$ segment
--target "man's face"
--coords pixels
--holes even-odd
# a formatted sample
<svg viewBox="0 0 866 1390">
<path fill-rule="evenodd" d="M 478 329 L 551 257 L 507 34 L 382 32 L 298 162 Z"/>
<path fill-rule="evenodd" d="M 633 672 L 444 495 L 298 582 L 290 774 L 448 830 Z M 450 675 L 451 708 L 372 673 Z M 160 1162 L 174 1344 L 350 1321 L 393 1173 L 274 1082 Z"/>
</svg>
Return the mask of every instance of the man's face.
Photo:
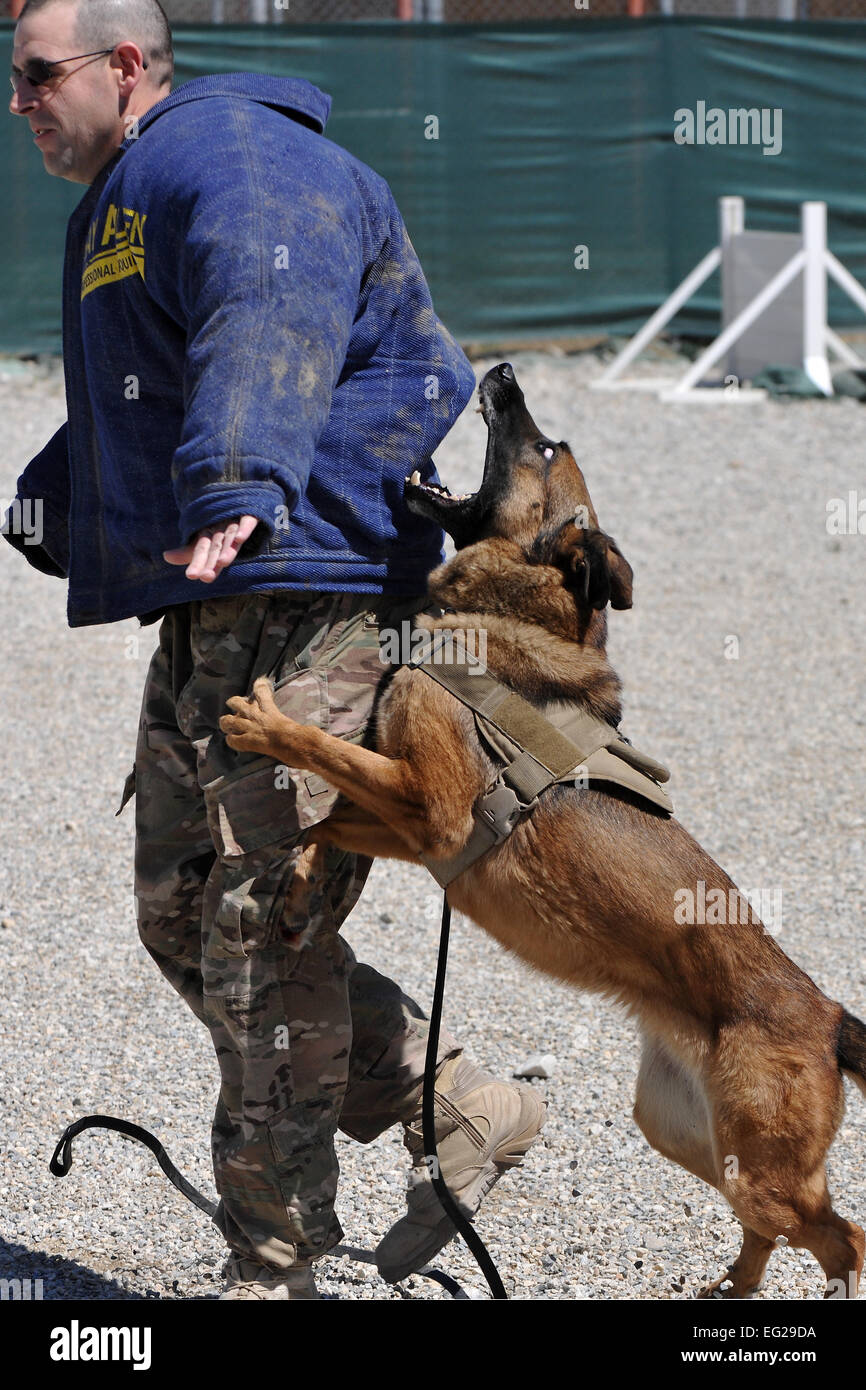
<svg viewBox="0 0 866 1390">
<path fill-rule="evenodd" d="M 47 172 L 74 182 L 90 184 L 126 135 L 122 109 L 128 107 L 120 88 L 121 71 L 115 52 L 98 57 L 87 57 L 56 65 L 56 74 L 44 86 L 35 87 L 21 75 L 9 106 L 12 113 L 25 116 L 34 132 L 45 131 L 36 138 Z M 50 5 L 21 20 L 16 27 L 12 61 L 13 69 L 25 70 L 29 61 L 39 58 L 50 62 L 83 52 L 75 34 L 76 7 L 65 5 Z M 101 45 L 84 44 L 84 52 Z"/>
</svg>

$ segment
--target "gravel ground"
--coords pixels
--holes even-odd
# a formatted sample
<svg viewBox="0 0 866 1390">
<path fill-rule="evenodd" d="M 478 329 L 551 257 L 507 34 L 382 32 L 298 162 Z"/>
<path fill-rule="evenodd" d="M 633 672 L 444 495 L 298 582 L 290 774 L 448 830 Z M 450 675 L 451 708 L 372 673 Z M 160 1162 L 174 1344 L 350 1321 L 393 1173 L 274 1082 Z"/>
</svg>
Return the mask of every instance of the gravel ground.
<svg viewBox="0 0 866 1390">
<path fill-rule="evenodd" d="M 743 887 L 783 891 L 780 943 L 833 996 L 866 1017 L 862 916 L 866 704 L 864 687 L 866 536 L 827 534 L 826 503 L 863 485 L 863 408 L 853 401 L 672 406 L 644 393 L 599 394 L 586 389 L 601 370 L 597 357 L 523 353 L 511 359 L 540 427 L 573 443 L 604 525 L 615 535 L 635 570 L 635 609 L 612 617 L 610 654 L 625 683 L 625 732 L 672 768 L 676 814 Z M 48 1158 L 62 1126 L 87 1111 L 116 1113 L 154 1130 L 189 1179 L 210 1192 L 209 1127 L 217 1074 L 208 1037 L 160 977 L 136 939 L 132 895 L 133 816 L 113 816 L 133 754 L 141 690 L 156 634 L 133 621 L 70 632 L 65 623 L 65 586 L 30 569 L 8 546 L 0 545 L 0 585 L 5 649 L 0 678 L 3 771 L 0 816 L 0 949 L 4 977 L 0 1277 L 42 1279 L 45 1299 L 214 1298 L 223 1254 L 218 1233 L 168 1185 L 145 1150 L 99 1132 L 77 1140 L 75 1168 L 61 1184 L 48 1175 Z M 505 1077 L 533 1051 L 556 1055 L 552 1078 L 534 1082 L 550 1104 L 544 1139 L 487 1200 L 479 1227 L 511 1293 L 518 1299 L 688 1299 L 738 1251 L 738 1224 L 720 1197 L 649 1149 L 630 1116 L 638 1052 L 633 1025 L 614 1008 L 529 972 L 464 919 L 456 918 L 445 1017 L 479 1062 Z M 395 977 L 426 1006 L 432 992 L 439 899 L 431 878 L 407 865 L 377 864 L 345 931 L 358 955 Z M 58 364 L 0 363 L 0 497 L 11 497 L 20 470 L 65 417 Z M 394 1131 L 367 1148 L 342 1140 L 340 1213 L 348 1243 L 371 1248 L 401 1211 L 407 1161 Z M 843 1215 L 866 1218 L 866 1110 L 854 1091 L 830 1160 L 831 1185 Z M 441 1289 L 419 1276 L 393 1290 L 362 1264 L 328 1258 L 319 1278 L 325 1296 L 349 1299 L 443 1298 Z M 470 406 L 438 454 L 439 469 L 454 491 L 478 486 L 485 428 Z M 819 1298 L 821 1273 L 809 1254 L 779 1250 L 771 1262 L 764 1298 Z M 468 1286 L 483 1286 L 470 1256 L 455 1242 L 439 1262 Z M 677 362 L 665 355 L 651 372 L 675 373 Z M 724 655 L 731 636 L 739 640 L 738 660 Z M 475 363 L 479 380 L 494 359 Z"/>
</svg>

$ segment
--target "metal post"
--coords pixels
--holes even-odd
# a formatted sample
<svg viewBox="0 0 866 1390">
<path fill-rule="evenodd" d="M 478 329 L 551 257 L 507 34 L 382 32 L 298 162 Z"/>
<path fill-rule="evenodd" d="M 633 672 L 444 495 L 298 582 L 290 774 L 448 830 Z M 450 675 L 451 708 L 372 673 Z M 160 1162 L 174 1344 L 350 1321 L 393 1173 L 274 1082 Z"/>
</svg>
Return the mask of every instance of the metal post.
<svg viewBox="0 0 866 1390">
<path fill-rule="evenodd" d="M 734 292 L 731 283 L 731 242 L 745 230 L 745 200 L 740 197 L 719 197 L 719 245 L 721 249 L 721 318 L 726 321 L 733 316 Z"/>
<path fill-rule="evenodd" d="M 744 232 L 744 199 L 739 196 L 723 196 L 718 199 L 719 223 L 719 238 L 722 251 L 724 265 L 724 254 L 732 236 Z"/>
<path fill-rule="evenodd" d="M 737 196 L 723 196 L 718 199 L 719 242 L 721 251 L 721 296 L 723 324 L 733 318 L 735 300 L 731 272 L 732 261 L 731 252 L 731 244 L 734 237 L 744 232 L 745 223 L 745 209 L 744 198 Z"/>
<path fill-rule="evenodd" d="M 827 320 L 826 253 L 826 203 L 817 202 L 803 202 L 801 209 L 801 224 L 805 262 L 803 276 L 803 362 L 806 373 L 825 395 L 833 395 L 829 366 L 827 361 L 825 336 Z"/>
<path fill-rule="evenodd" d="M 745 231 L 745 204 L 741 197 L 725 197 L 718 200 L 719 245 L 702 260 L 592 384 L 594 388 L 611 389 L 628 385 L 656 389 L 661 383 L 644 378 L 622 382 L 616 380 L 718 265 L 722 267 L 723 331 L 696 360 L 674 387 L 660 392 L 661 400 L 678 401 L 699 398 L 757 400 L 762 393 L 746 392 L 729 395 L 719 392 L 694 391 L 695 385 L 802 272 L 803 280 L 801 357 L 806 374 L 825 395 L 833 395 L 828 356 L 829 351 L 850 366 L 863 367 L 863 360 L 827 325 L 827 274 L 831 275 L 849 297 L 866 313 L 866 290 L 827 248 L 827 208 L 822 201 L 801 204 L 801 233 L 797 250 L 738 314 L 725 293 L 725 270 L 730 268 L 734 240 Z"/>
<path fill-rule="evenodd" d="M 723 332 L 696 360 L 672 390 L 664 398 L 670 400 L 687 393 L 701 378 L 707 369 L 715 364 L 726 351 L 763 312 L 802 269 L 806 259 L 804 250 L 799 250 L 780 270 L 728 326 Z"/>
</svg>

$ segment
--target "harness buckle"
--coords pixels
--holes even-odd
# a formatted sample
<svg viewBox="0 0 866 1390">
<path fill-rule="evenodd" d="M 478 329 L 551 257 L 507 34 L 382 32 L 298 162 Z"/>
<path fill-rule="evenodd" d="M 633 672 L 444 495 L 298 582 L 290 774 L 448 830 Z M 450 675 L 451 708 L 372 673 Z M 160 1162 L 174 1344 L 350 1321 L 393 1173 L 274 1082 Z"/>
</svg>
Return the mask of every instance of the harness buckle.
<svg viewBox="0 0 866 1390">
<path fill-rule="evenodd" d="M 475 816 L 495 834 L 495 843 L 499 843 L 510 835 L 523 814 L 533 808 L 537 801 L 537 797 L 528 803 L 521 802 L 513 789 L 501 781 L 478 799 L 475 808 Z"/>
</svg>

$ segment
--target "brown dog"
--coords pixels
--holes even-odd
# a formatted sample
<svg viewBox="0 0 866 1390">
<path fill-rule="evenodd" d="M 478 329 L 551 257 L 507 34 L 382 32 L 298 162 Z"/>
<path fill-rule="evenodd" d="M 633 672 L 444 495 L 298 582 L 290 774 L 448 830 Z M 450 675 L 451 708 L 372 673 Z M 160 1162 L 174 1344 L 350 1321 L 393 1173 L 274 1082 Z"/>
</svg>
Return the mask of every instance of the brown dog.
<svg viewBox="0 0 866 1390">
<path fill-rule="evenodd" d="M 743 1298 L 759 1283 L 775 1243 L 807 1248 L 828 1276 L 826 1296 L 854 1296 L 864 1257 L 864 1231 L 832 1211 L 824 1161 L 843 1114 L 843 1070 L 866 1092 L 866 1029 L 789 960 L 750 910 L 725 925 L 683 923 L 676 907 L 683 890 L 705 884 L 706 901 L 737 901 L 736 886 L 681 826 L 624 790 L 605 791 L 562 784 L 549 788 L 510 836 L 452 881 L 447 900 L 537 969 L 626 1003 L 644 1037 L 634 1116 L 653 1147 L 724 1193 L 744 1227 L 743 1249 L 728 1273 L 701 1293 Z M 605 659 L 606 605 L 631 606 L 631 570 L 612 540 L 601 532 L 583 477 L 567 446 L 544 438 L 529 414 L 508 363 L 489 372 L 478 389 L 490 438 L 480 491 L 462 499 L 414 480 L 406 484 L 407 505 L 439 522 L 454 538 L 458 553 L 429 577 L 429 596 L 448 613 L 425 626 L 484 630 L 488 671 L 533 704 L 574 700 L 615 726 L 619 718 L 618 679 Z M 329 843 L 363 854 L 418 862 L 419 853 L 446 859 L 462 848 L 473 826 L 472 807 L 499 771 L 480 745 L 472 712 L 422 671 L 398 666 L 384 673 L 372 725 L 376 748 L 355 746 L 280 714 L 266 679 L 257 680 L 251 700 L 235 696 L 220 724 L 232 749 L 255 751 L 320 775 L 342 792 L 348 804 L 311 832 L 311 856 Z"/>
</svg>

